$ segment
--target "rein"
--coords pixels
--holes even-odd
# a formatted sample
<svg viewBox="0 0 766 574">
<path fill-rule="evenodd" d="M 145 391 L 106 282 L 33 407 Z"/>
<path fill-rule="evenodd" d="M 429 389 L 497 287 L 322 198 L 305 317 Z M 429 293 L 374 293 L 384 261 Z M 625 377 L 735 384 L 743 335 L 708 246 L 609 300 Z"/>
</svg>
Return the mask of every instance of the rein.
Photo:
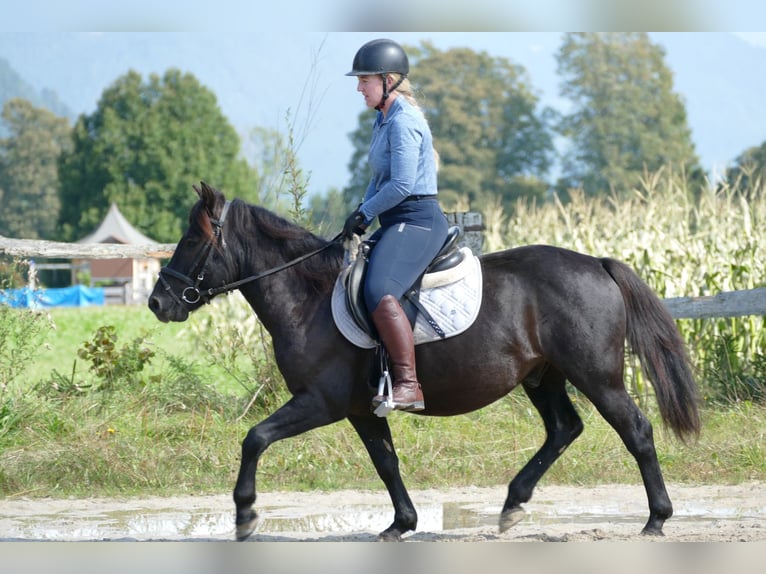
<svg viewBox="0 0 766 574">
<path fill-rule="evenodd" d="M 220 287 L 208 289 L 205 293 L 210 297 L 236 289 L 242 285 L 258 280 L 277 273 L 300 263 L 318 254 L 332 246 L 336 242 L 341 239 L 342 234 L 339 234 L 328 243 L 322 247 L 308 253 L 279 266 L 267 270 L 259 274 L 250 276 L 231 283 L 226 284 Z"/>
<path fill-rule="evenodd" d="M 226 247 L 222 231 L 230 205 L 230 201 L 226 201 L 219 218 L 210 220 L 214 228 L 214 238 L 206 244 L 191 267 L 192 271 L 198 266 L 200 261 L 204 260 L 195 281 L 188 276 L 164 266 L 160 271 L 159 278 L 164 288 L 178 304 L 194 305 L 202 299 L 207 303 L 214 296 L 234 290 L 244 285 L 275 274 L 298 264 L 326 250 L 343 237 L 343 232 L 337 235 L 324 246 L 278 266 L 265 271 L 221 286 L 200 291 L 199 286 L 203 279 L 206 267 L 212 254 L 215 243 L 220 239 L 222 247 Z M 188 285 L 183 289 L 180 299 L 173 291 L 163 274 L 176 278 Z"/>
</svg>

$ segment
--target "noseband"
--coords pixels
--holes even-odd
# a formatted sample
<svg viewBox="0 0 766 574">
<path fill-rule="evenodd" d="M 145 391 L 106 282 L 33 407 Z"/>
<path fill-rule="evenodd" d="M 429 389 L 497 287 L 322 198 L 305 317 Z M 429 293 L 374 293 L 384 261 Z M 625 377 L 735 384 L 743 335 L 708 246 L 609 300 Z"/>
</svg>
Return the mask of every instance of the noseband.
<svg viewBox="0 0 766 574">
<path fill-rule="evenodd" d="M 199 287 L 204 278 L 206 268 L 215 246 L 220 240 L 221 248 L 226 246 L 223 236 L 223 228 L 230 205 L 230 201 L 226 201 L 218 219 L 210 218 L 214 233 L 213 239 L 208 241 L 195 260 L 191 267 L 192 273 L 199 267 L 195 280 L 190 277 L 168 267 L 164 267 L 160 270 L 159 279 L 163 287 L 178 305 L 183 306 L 184 303 L 190 306 L 196 304 L 202 299 L 206 304 L 216 295 L 231 291 L 245 284 L 268 276 L 293 266 L 323 251 L 342 239 L 343 233 L 339 234 L 325 245 L 313 251 L 281 265 L 263 272 L 216 288 L 212 288 L 201 291 Z M 187 285 L 183 290 L 179 298 L 163 275 L 170 276 L 183 282 Z"/>
</svg>

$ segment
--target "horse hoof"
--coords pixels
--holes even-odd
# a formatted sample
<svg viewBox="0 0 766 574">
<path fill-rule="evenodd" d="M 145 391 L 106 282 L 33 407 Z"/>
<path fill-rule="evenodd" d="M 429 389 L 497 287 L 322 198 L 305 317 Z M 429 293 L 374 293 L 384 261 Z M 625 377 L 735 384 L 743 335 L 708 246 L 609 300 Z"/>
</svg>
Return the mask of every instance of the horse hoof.
<svg viewBox="0 0 766 574">
<path fill-rule="evenodd" d="M 517 507 L 502 512 L 500 516 L 499 525 L 499 532 L 501 533 L 505 532 L 523 519 L 526 513 L 521 507 Z"/>
<path fill-rule="evenodd" d="M 383 542 L 401 542 L 401 534 L 397 531 L 391 531 L 387 530 L 382 532 L 378 536 L 378 541 Z"/>
<path fill-rule="evenodd" d="M 251 518 L 245 522 L 236 524 L 236 541 L 243 541 L 247 539 L 255 530 L 258 522 L 258 515 L 254 512 L 251 513 Z"/>
<path fill-rule="evenodd" d="M 645 527 L 642 531 L 641 534 L 645 536 L 648 536 L 663 537 L 664 535 L 663 531 L 659 528 L 654 527 L 654 528 Z"/>
</svg>

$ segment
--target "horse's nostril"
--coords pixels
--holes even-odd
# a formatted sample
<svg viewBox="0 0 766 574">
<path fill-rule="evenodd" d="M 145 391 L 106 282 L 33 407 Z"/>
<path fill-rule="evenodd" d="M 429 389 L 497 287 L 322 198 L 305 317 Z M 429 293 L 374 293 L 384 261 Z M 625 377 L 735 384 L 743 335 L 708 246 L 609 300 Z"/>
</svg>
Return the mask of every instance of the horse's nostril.
<svg viewBox="0 0 766 574">
<path fill-rule="evenodd" d="M 160 309 L 160 303 L 158 298 L 154 296 L 153 296 L 149 298 L 148 305 L 149 308 L 152 312 L 157 313 Z"/>
</svg>

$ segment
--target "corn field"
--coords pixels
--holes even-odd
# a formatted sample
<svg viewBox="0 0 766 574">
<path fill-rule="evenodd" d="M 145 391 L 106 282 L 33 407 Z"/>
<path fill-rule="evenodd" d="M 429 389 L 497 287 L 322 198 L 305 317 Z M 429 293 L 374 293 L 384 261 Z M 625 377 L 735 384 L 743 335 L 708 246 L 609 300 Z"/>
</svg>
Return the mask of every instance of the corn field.
<svg viewBox="0 0 766 574">
<path fill-rule="evenodd" d="M 524 244 L 547 243 L 594 255 L 620 259 L 632 266 L 661 298 L 705 296 L 725 291 L 752 289 L 766 285 L 766 192 L 760 181 L 756 181 L 753 188 L 744 190 L 722 185 L 697 198 L 690 197 L 681 178 L 661 172 L 645 175 L 641 188 L 628 198 L 589 198 L 575 191 L 566 204 L 557 199 L 541 205 L 519 203 L 510 218 L 499 211 L 488 217 L 485 244 L 488 250 L 497 250 Z M 766 338 L 763 315 L 733 318 L 677 320 L 677 324 L 688 346 L 706 400 L 728 402 L 746 400 L 766 401 Z M 628 363 L 627 371 L 633 392 L 639 400 L 648 392 L 637 365 Z"/>
</svg>

